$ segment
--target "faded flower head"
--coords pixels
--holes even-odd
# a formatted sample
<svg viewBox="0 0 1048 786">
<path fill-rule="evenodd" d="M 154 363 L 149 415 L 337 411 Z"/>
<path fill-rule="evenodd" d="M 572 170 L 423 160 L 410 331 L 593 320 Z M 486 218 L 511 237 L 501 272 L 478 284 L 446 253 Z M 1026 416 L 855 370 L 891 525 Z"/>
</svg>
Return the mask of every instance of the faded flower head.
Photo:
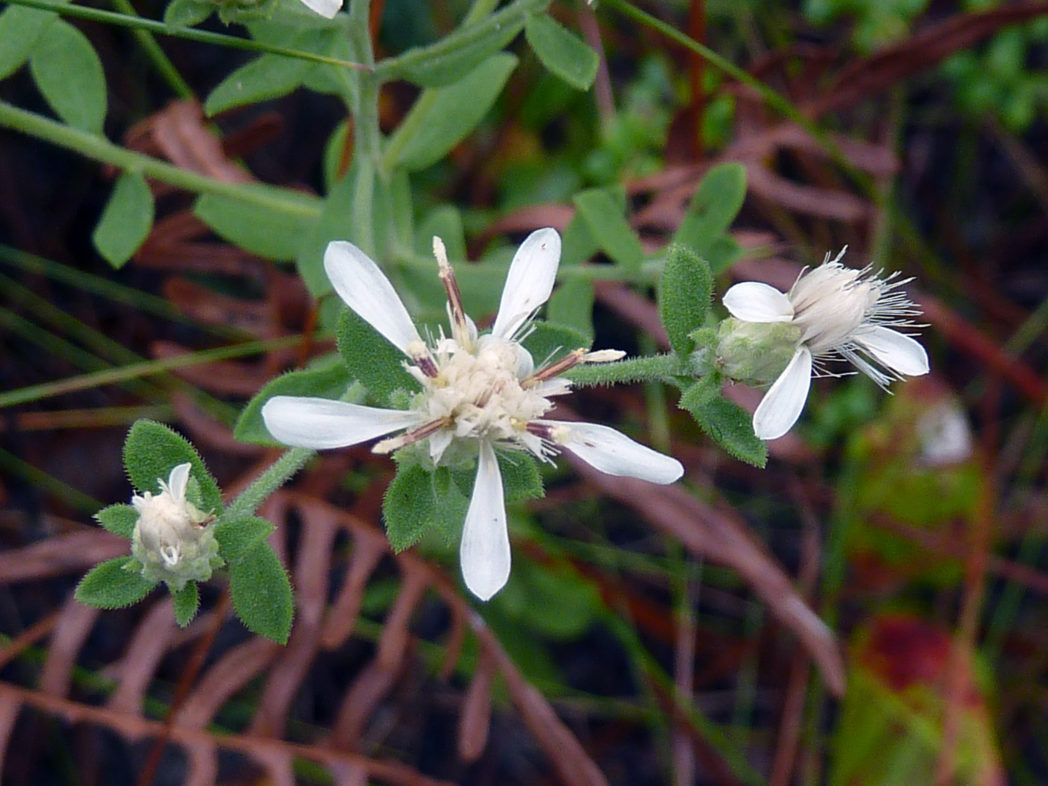
<svg viewBox="0 0 1048 786">
<path fill-rule="evenodd" d="M 270 433 L 284 444 L 315 448 L 342 447 L 399 432 L 376 443 L 373 451 L 385 454 L 413 444 L 424 446 L 427 459 L 434 466 L 450 466 L 477 459 L 477 473 L 460 543 L 460 561 L 467 588 L 486 601 L 508 581 L 511 561 L 502 480 L 494 450 L 525 451 L 547 462 L 563 447 L 608 474 L 635 477 L 658 483 L 672 483 L 684 473 L 678 461 L 654 451 L 605 426 L 543 419 L 553 405 L 550 398 L 570 392 L 570 381 L 558 375 L 579 363 L 613 361 L 623 356 L 623 352 L 577 350 L 539 369 L 520 341 L 528 333 L 534 313 L 550 296 L 559 262 L 560 236 L 549 227 L 533 232 L 518 249 L 510 266 L 494 326 L 483 336 L 463 310 L 459 289 L 442 242 L 434 237 L 434 250 L 446 295 L 451 334 L 423 340 L 388 279 L 370 258 L 350 242 L 330 242 L 325 254 L 324 267 L 337 292 L 347 305 L 406 356 L 405 367 L 422 388 L 406 409 L 383 409 L 317 398 L 277 396 L 265 403 L 261 414 Z"/>
<path fill-rule="evenodd" d="M 181 590 L 188 580 L 203 581 L 209 579 L 214 568 L 223 564 L 212 531 L 206 524 L 209 518 L 185 498 L 192 464 L 187 462 L 172 468 L 168 481 L 157 479 L 161 490 L 159 494 L 149 492 L 133 496 L 131 502 L 139 514 L 132 536 L 132 555 L 140 563 L 143 577 L 152 581 L 164 580 L 175 591 Z"/>
<path fill-rule="evenodd" d="M 913 337 L 899 331 L 919 327 L 911 320 L 922 312 L 898 288 L 909 280 L 898 280 L 895 273 L 882 278 L 870 266 L 858 271 L 840 264 L 845 248 L 838 256 L 809 271 L 803 271 L 787 294 L 757 281 L 733 285 L 724 295 L 723 303 L 744 332 L 734 337 L 732 329 L 722 330 L 718 350 L 727 375 L 764 383 L 759 374 L 732 374 L 733 368 L 748 369 L 746 357 L 737 349 L 748 340 L 754 341 L 749 350 L 761 343 L 752 338 L 754 322 L 763 325 L 781 324 L 791 329 L 770 340 L 766 358 L 787 347 L 789 360 L 777 376 L 753 416 L 754 433 L 761 439 L 774 439 L 786 433 L 798 418 L 806 400 L 813 372 L 823 374 L 822 361 L 845 359 L 884 389 L 892 381 L 929 372 L 927 353 Z M 764 375 L 770 370 L 761 366 Z"/>
</svg>

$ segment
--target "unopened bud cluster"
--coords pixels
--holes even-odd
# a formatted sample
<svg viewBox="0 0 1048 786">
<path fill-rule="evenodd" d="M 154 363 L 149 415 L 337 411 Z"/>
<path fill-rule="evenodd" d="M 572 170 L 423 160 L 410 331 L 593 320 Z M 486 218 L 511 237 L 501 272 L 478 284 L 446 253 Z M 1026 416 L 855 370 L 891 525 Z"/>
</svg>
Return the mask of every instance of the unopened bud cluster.
<svg viewBox="0 0 1048 786">
<path fill-rule="evenodd" d="M 173 591 L 180 591 L 188 581 L 204 581 L 210 578 L 212 571 L 224 562 L 218 555 L 218 544 L 210 527 L 206 526 L 210 516 L 197 509 L 186 497 L 191 463 L 184 463 L 173 468 L 167 482 L 159 478 L 160 494 L 149 492 L 134 495 L 131 502 L 139 514 L 132 536 L 132 556 L 140 563 L 142 576 L 149 581 L 165 581 Z"/>
</svg>

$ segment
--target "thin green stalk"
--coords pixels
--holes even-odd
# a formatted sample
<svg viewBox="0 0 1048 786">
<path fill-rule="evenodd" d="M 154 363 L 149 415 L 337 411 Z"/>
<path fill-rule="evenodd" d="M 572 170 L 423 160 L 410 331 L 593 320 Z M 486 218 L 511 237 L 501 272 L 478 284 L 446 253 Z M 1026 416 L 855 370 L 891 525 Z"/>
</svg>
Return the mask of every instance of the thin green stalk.
<svg viewBox="0 0 1048 786">
<path fill-rule="evenodd" d="M 223 46 L 227 48 L 272 54 L 351 69 L 369 69 L 369 66 L 313 53 L 265 43 L 260 41 L 185 27 L 168 25 L 162 22 L 84 6 L 54 2 L 50 0 L 7 0 L 12 4 L 36 8 L 68 16 L 86 19 L 112 25 L 148 31 L 152 33 Z"/>
<path fill-rule="evenodd" d="M 829 155 L 867 194 L 871 193 L 872 185 L 870 178 L 855 167 L 843 152 L 821 128 L 797 109 L 791 101 L 724 57 L 654 16 L 636 7 L 627 0 L 601 0 L 601 5 L 610 7 L 660 33 L 690 50 L 727 75 L 757 92 L 768 106 L 796 123 L 813 137 Z"/>
<path fill-rule="evenodd" d="M 32 485 L 62 500 L 72 508 L 91 514 L 103 507 L 103 503 L 58 479 L 9 452 L 0 448 L 0 468 L 6 473 L 20 477 Z"/>
<path fill-rule="evenodd" d="M 225 325 L 215 325 L 201 324 L 177 310 L 165 299 L 152 294 L 46 258 L 37 256 L 21 250 L 0 244 L 0 263 L 5 263 L 24 273 L 39 274 L 58 282 L 72 286 L 79 290 L 106 298 L 116 303 L 130 306 L 139 311 L 179 323 L 194 326 L 201 330 L 232 340 L 243 340 L 246 336 L 245 331 Z"/>
<path fill-rule="evenodd" d="M 224 517 L 237 518 L 249 516 L 259 507 L 264 500 L 287 482 L 317 452 L 307 448 L 291 448 L 284 453 L 229 504 L 224 513 Z"/>
<path fill-rule="evenodd" d="M 184 99 L 191 99 L 195 97 L 194 92 L 159 45 L 153 35 L 148 30 L 140 28 L 132 28 L 132 33 L 153 64 L 157 71 L 177 95 Z M 115 8 L 120 12 L 132 18 L 140 18 L 136 10 L 128 0 L 111 0 Z"/>
<path fill-rule="evenodd" d="M 0 325 L 21 339 L 38 346 L 46 356 L 64 359 L 81 371 L 96 372 L 112 368 L 111 362 L 81 348 L 41 327 L 34 322 L 4 307 L 0 307 Z M 152 400 L 164 397 L 165 393 L 163 389 L 151 383 L 140 380 L 125 380 L 122 385 L 129 391 L 147 400 Z"/>
<path fill-rule="evenodd" d="M 131 151 L 110 142 L 103 137 L 83 131 L 0 101 L 0 126 L 9 128 L 75 152 L 88 158 L 113 165 L 125 171 L 139 172 L 145 176 L 196 193 L 220 195 L 278 212 L 313 219 L 319 218 L 321 211 L 321 201 L 316 198 L 270 186 L 237 184 L 226 182 L 185 170 L 143 154 Z"/>
<path fill-rule="evenodd" d="M 677 356 L 671 353 L 667 353 L 653 356 L 630 358 L 612 363 L 591 364 L 576 366 L 565 374 L 576 387 L 603 384 L 625 384 L 653 380 L 659 380 L 678 375 L 690 373 L 682 365 Z"/>
<path fill-rule="evenodd" d="M 25 387 L 0 394 L 0 408 L 8 407 L 49 397 L 153 375 L 174 369 L 256 354 L 299 345 L 304 337 L 296 335 L 267 341 L 255 341 L 162 359 L 128 365 L 120 368 L 108 369 L 62 380 Z"/>
</svg>

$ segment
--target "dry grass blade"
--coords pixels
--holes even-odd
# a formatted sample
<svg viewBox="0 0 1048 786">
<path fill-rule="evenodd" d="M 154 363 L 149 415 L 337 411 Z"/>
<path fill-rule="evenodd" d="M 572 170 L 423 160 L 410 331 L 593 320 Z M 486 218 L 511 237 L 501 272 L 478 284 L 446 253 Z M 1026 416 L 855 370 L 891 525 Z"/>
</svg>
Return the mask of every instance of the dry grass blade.
<svg viewBox="0 0 1048 786">
<path fill-rule="evenodd" d="M 467 762 L 475 761 L 481 754 L 487 743 L 491 712 L 491 687 L 496 665 L 488 652 L 482 652 L 465 697 L 459 723 L 458 747 L 460 759 Z"/>
</svg>

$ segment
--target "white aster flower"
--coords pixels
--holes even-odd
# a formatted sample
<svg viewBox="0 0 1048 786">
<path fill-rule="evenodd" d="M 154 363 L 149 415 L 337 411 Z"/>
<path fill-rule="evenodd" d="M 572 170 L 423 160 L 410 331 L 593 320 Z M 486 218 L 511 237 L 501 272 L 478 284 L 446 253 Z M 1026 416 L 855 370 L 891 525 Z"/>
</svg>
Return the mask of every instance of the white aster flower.
<svg viewBox="0 0 1048 786">
<path fill-rule="evenodd" d="M 143 578 L 153 581 L 164 580 L 175 591 L 181 590 L 188 580 L 203 581 L 210 578 L 213 568 L 222 564 L 211 528 L 205 526 L 210 517 L 200 511 L 185 498 L 192 464 L 187 462 L 172 468 L 168 481 L 157 479 L 162 493 L 154 494 L 148 491 L 141 495 L 135 494 L 130 501 L 139 514 L 132 536 L 132 554 L 141 565 Z"/>
<path fill-rule="evenodd" d="M 896 273 L 882 279 L 870 266 L 858 271 L 839 264 L 846 248 L 836 258 L 801 274 L 787 294 L 766 284 L 746 282 L 734 285 L 724 294 L 723 303 L 735 319 L 751 323 L 786 323 L 799 331 L 796 346 L 788 363 L 768 390 L 753 416 L 754 431 L 760 439 L 775 439 L 786 433 L 798 419 L 807 397 L 813 372 L 821 372 L 819 362 L 830 359 L 845 359 L 885 389 L 892 380 L 929 373 L 927 353 L 914 338 L 894 328 L 917 328 L 911 318 L 922 312 L 897 288 L 909 280 L 896 280 Z"/>
<path fill-rule="evenodd" d="M 467 588 L 485 601 L 504 586 L 509 577 L 511 559 L 501 475 L 495 449 L 525 451 L 546 462 L 563 447 L 607 474 L 635 477 L 661 484 L 675 482 L 684 472 L 679 462 L 650 449 L 605 426 L 543 419 L 553 405 L 549 398 L 569 392 L 571 383 L 559 375 L 578 363 L 614 361 L 625 354 L 617 351 L 587 352 L 581 348 L 538 370 L 520 340 L 528 331 L 532 315 L 550 296 L 559 263 L 561 241 L 554 228 L 533 231 L 518 249 L 510 265 L 497 316 L 490 333 L 481 335 L 463 309 L 460 292 L 441 240 L 433 238 L 440 276 L 447 294 L 451 335 L 424 341 L 392 285 L 373 260 L 351 243 L 338 241 L 328 244 L 323 263 L 334 288 L 347 305 L 406 356 L 405 367 L 423 388 L 406 410 L 384 409 L 319 398 L 278 396 L 267 401 L 261 412 L 267 428 L 276 439 L 290 445 L 314 448 L 344 447 L 399 432 L 376 443 L 373 451 L 384 454 L 426 440 L 426 452 L 434 466 L 456 464 L 466 456 L 477 459 L 476 478 L 460 544 L 461 568 Z"/>
</svg>

